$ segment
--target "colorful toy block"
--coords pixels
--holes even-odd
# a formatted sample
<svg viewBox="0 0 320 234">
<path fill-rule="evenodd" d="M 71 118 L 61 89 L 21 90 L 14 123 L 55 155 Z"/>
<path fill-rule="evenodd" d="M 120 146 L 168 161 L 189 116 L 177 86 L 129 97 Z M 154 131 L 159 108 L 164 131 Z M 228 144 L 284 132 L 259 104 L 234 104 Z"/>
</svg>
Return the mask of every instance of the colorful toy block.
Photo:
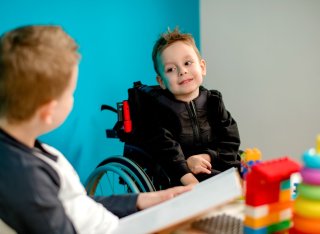
<svg viewBox="0 0 320 234">
<path fill-rule="evenodd" d="M 300 171 L 301 165 L 297 162 L 292 160 L 288 157 L 282 157 L 282 158 L 266 161 L 253 165 L 251 169 L 246 176 L 246 191 L 245 198 L 246 206 L 245 210 L 244 231 L 245 234 L 276 233 L 288 233 L 292 225 L 292 209 L 293 207 L 291 181 L 290 180 L 292 174 Z"/>
<path fill-rule="evenodd" d="M 262 155 L 261 151 L 259 149 L 255 148 L 251 149 L 252 148 L 247 148 L 241 155 L 241 174 L 244 179 L 246 175 L 249 171 L 250 171 L 252 166 L 257 163 L 261 161 Z"/>
</svg>

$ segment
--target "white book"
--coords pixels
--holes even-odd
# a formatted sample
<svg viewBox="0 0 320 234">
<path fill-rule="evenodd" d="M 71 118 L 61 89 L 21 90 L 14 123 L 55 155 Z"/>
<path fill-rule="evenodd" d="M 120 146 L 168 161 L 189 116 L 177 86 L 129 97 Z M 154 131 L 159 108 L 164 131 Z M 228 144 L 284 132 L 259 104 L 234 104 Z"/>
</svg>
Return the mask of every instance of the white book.
<svg viewBox="0 0 320 234">
<path fill-rule="evenodd" d="M 240 182 L 240 178 L 238 172 L 234 167 L 226 171 L 204 181 L 196 185 L 191 191 L 181 194 L 174 198 L 160 204 L 120 219 L 119 225 L 114 234 L 142 234 L 162 232 L 163 231 L 190 220 L 193 220 L 213 210 L 214 208 L 232 201 L 238 198 L 242 195 L 242 190 Z"/>
</svg>

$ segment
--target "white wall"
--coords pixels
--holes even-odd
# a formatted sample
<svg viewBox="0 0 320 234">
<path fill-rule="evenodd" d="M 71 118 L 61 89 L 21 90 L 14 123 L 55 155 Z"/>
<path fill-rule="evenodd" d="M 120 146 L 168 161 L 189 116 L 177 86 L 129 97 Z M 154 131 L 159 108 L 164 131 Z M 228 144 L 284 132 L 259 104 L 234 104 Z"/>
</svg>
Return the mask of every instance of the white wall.
<svg viewBox="0 0 320 234">
<path fill-rule="evenodd" d="M 315 146 L 315 137 L 320 131 L 320 1 L 304 0 L 267 0 L 263 1 L 253 0 L 200 0 L 201 42 L 201 52 L 207 63 L 207 75 L 205 83 L 206 87 L 220 90 L 223 95 L 225 104 L 238 123 L 242 141 L 241 149 L 257 147 L 262 151 L 264 160 L 287 155 L 300 160 L 302 151 Z"/>
</svg>

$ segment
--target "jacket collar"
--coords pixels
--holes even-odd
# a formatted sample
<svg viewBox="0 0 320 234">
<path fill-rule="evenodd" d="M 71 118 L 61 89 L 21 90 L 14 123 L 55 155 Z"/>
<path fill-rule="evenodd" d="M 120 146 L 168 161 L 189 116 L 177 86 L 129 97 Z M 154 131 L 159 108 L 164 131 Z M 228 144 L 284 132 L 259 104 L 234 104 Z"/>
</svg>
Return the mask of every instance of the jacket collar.
<svg viewBox="0 0 320 234">
<path fill-rule="evenodd" d="M 46 156 L 55 161 L 57 161 L 58 157 L 52 154 L 51 154 L 46 150 L 44 148 L 39 140 L 36 140 L 35 143 L 34 147 L 32 148 L 29 147 L 24 144 L 16 139 L 12 136 L 2 129 L 0 127 L 0 141 L 5 143 L 5 144 L 13 146 L 31 154 L 35 153 L 36 152 L 40 153 Z"/>
</svg>

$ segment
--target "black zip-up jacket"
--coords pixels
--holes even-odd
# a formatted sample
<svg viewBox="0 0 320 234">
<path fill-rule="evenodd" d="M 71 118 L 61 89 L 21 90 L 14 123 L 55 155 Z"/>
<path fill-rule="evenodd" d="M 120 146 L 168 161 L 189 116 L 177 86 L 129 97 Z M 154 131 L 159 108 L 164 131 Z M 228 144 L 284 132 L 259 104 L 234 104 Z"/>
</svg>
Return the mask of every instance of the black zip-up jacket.
<svg viewBox="0 0 320 234">
<path fill-rule="evenodd" d="M 214 90 L 208 90 L 200 86 L 200 92 L 197 98 L 188 103 L 176 100 L 169 91 L 155 88 L 152 92 L 142 93 L 140 99 L 143 101 L 144 111 L 139 117 L 141 122 L 139 130 L 135 130 L 140 134 L 139 140 L 141 145 L 158 161 L 168 174 L 174 185 L 180 183 L 180 178 L 184 175 L 191 172 L 187 165 L 186 159 L 192 155 L 206 153 L 210 155 L 213 170 L 211 176 L 232 167 L 240 168 L 240 162 L 238 154 L 240 143 L 240 138 L 237 124 L 225 107 L 223 102 L 221 92 Z M 206 176 L 203 174 L 197 176 L 199 180 L 202 180 L 201 176 Z"/>
</svg>

